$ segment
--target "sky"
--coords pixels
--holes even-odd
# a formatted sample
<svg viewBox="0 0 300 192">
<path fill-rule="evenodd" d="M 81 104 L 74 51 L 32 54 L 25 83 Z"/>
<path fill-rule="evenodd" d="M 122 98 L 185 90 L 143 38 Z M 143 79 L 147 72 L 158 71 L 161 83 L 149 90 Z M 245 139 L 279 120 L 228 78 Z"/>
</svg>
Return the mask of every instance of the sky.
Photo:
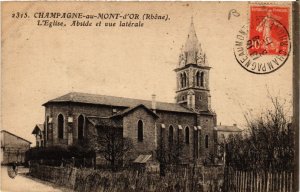
<svg viewBox="0 0 300 192">
<path fill-rule="evenodd" d="M 237 124 L 243 128 L 245 124 L 244 114 L 248 111 L 258 115 L 264 108 L 271 106 L 267 95 L 278 96 L 292 103 L 292 57 L 278 70 L 272 73 L 264 75 L 259 75 L 251 73 L 242 68 L 234 58 L 233 49 L 235 38 L 242 26 L 247 24 L 249 20 L 249 6 L 248 2 L 240 3 L 229 2 L 223 3 L 216 2 L 180 3 L 155 3 L 145 2 L 141 3 L 93 2 L 78 3 L 72 2 L 4 2 L 2 6 L 2 26 L 1 105 L 1 128 L 16 134 L 34 143 L 34 137 L 31 133 L 35 125 L 44 122 L 44 110 L 43 103 L 72 91 L 150 100 L 152 94 L 156 94 L 157 101 L 175 102 L 176 78 L 174 70 L 178 65 L 178 59 L 181 46 L 185 43 L 192 16 L 198 39 L 205 53 L 210 67 L 210 86 L 212 105 L 213 110 L 217 113 L 218 124 L 227 125 Z M 146 20 L 143 27 L 136 28 L 116 27 L 75 27 L 69 26 L 73 19 L 56 19 L 66 23 L 67 27 L 57 27 L 37 26 L 37 19 L 33 17 L 35 12 L 81 12 L 85 14 L 112 13 L 133 13 L 142 15 L 148 13 L 163 15 L 167 15 L 171 20 Z M 28 14 L 29 18 L 16 19 L 11 15 L 18 12 Z M 231 9 L 236 9 L 240 16 L 232 16 L 228 20 L 228 15 Z"/>
</svg>

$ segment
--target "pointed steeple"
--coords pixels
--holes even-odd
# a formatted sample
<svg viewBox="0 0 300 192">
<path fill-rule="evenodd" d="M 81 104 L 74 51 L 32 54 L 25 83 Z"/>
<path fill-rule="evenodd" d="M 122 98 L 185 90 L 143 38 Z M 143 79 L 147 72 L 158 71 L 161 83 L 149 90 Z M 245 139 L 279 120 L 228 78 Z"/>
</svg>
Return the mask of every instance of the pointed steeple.
<svg viewBox="0 0 300 192">
<path fill-rule="evenodd" d="M 188 52 L 193 52 L 198 51 L 198 45 L 199 43 L 196 33 L 193 20 L 193 16 L 191 19 L 191 23 L 189 31 L 185 45 L 185 51 Z"/>
<path fill-rule="evenodd" d="M 191 17 L 191 22 L 189 32 L 187 37 L 186 42 L 182 51 L 181 50 L 179 66 L 190 64 L 204 65 L 203 60 L 203 54 L 200 43 L 199 43 L 195 29 L 193 19 L 193 17 Z"/>
</svg>

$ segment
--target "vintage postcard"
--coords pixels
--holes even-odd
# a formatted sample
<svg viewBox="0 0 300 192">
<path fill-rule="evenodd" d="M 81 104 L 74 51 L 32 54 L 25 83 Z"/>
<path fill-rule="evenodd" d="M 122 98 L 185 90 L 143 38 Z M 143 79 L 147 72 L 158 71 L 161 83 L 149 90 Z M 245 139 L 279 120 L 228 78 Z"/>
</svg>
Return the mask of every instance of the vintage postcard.
<svg viewBox="0 0 300 192">
<path fill-rule="evenodd" d="M 250 192 L 290 192 L 298 190 L 298 131 L 299 119 L 298 68 L 299 60 L 295 57 L 300 53 L 296 41 L 299 37 L 297 31 L 297 4 L 290 2 L 2 2 L 1 7 L 1 155 L 1 191 L 81 191 L 149 191 Z"/>
</svg>

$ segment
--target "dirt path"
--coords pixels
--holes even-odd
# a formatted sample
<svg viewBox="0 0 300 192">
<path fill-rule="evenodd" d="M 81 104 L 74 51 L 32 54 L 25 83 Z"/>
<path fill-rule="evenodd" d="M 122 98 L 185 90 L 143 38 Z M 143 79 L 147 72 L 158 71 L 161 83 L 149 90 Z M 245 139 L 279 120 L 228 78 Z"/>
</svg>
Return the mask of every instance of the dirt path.
<svg viewBox="0 0 300 192">
<path fill-rule="evenodd" d="M 24 174 L 29 170 L 25 168 L 19 168 L 18 172 L 20 173 L 13 179 L 8 176 L 7 170 L 8 168 L 2 165 L 1 170 L 1 191 L 4 192 L 61 192 L 66 191 L 59 188 L 53 186 L 46 182 L 43 182 L 37 179 L 32 179 L 24 176 Z"/>
</svg>

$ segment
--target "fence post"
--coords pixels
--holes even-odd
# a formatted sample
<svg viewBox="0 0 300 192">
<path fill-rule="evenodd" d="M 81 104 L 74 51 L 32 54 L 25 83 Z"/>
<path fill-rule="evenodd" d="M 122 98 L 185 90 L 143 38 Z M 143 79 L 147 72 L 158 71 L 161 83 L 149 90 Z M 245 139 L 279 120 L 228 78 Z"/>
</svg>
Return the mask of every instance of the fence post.
<svg viewBox="0 0 300 192">
<path fill-rule="evenodd" d="M 242 171 L 240 171 L 239 182 L 239 191 L 242 192 Z"/>
<path fill-rule="evenodd" d="M 234 191 L 238 192 L 238 188 L 239 184 L 238 186 L 239 175 L 237 169 L 236 172 L 236 183 L 235 188 L 236 190 Z"/>
<path fill-rule="evenodd" d="M 258 180 L 257 171 L 253 172 L 255 173 L 255 181 L 256 185 L 255 183 L 255 189 L 254 187 L 255 190 L 253 191 L 258 191 Z"/>
<path fill-rule="evenodd" d="M 276 191 L 281 191 L 281 173 L 279 172 L 277 172 L 278 176 L 278 181 L 277 186 L 278 184 L 278 190 Z"/>
<path fill-rule="evenodd" d="M 244 191 L 247 191 L 247 185 L 246 187 L 247 183 L 247 179 L 246 175 L 247 177 L 247 173 L 248 172 L 244 171 Z"/>
<path fill-rule="evenodd" d="M 259 191 L 258 190 L 259 180 L 258 175 L 258 171 L 256 170 L 254 171 L 255 175 L 255 183 L 256 181 L 255 188 L 255 192 Z"/>
<path fill-rule="evenodd" d="M 244 192 L 245 190 L 245 173 L 247 172 L 243 171 L 243 181 L 242 179 L 243 186 L 242 191 Z"/>
<path fill-rule="evenodd" d="M 285 192 L 286 186 L 286 180 L 285 171 L 283 171 L 283 184 L 282 191 Z"/>
<path fill-rule="evenodd" d="M 274 183 L 273 178 L 274 176 L 272 172 L 270 172 L 270 191 L 274 191 L 273 187 Z"/>
<path fill-rule="evenodd" d="M 241 183 L 242 179 L 242 173 L 243 172 L 239 171 L 239 192 L 243 191 L 241 190 L 242 186 L 242 181 Z"/>
<path fill-rule="evenodd" d="M 264 190 L 264 181 L 265 183 L 264 178 L 264 171 L 262 171 L 261 174 L 261 191 L 264 192 L 265 188 Z"/>
<path fill-rule="evenodd" d="M 290 191 L 290 180 L 291 180 L 290 176 L 290 172 L 287 172 L 286 177 L 287 177 L 286 186 L 286 191 Z"/>
<path fill-rule="evenodd" d="M 254 184 L 253 169 L 251 172 L 251 177 L 250 188 L 250 192 L 253 192 Z"/>
<path fill-rule="evenodd" d="M 254 183 L 253 180 L 254 182 L 253 174 L 253 170 L 251 170 L 250 177 L 251 177 L 250 180 L 250 192 L 252 192 L 254 187 Z"/>
<path fill-rule="evenodd" d="M 249 173 L 248 171 L 245 171 L 246 174 L 244 175 L 246 176 L 245 179 L 245 185 L 246 183 L 245 188 L 246 186 L 245 190 L 248 191 L 248 185 L 249 177 L 248 179 Z"/>
<path fill-rule="evenodd" d="M 241 171 L 241 192 L 245 191 L 244 190 L 244 173 L 245 172 Z"/>
<path fill-rule="evenodd" d="M 236 182 L 235 188 L 235 192 L 238 192 L 238 172 L 239 171 L 235 170 L 236 174 L 236 180 L 235 184 Z"/>
<path fill-rule="evenodd" d="M 278 191 L 282 191 L 282 172 L 278 172 L 279 174 L 279 186 Z"/>
<path fill-rule="evenodd" d="M 294 190 L 293 189 L 293 172 L 291 172 L 290 176 L 291 174 L 290 183 L 290 191 Z"/>
<path fill-rule="evenodd" d="M 267 174 L 267 192 L 271 191 L 271 174 L 272 174 L 268 169 Z"/>
</svg>

